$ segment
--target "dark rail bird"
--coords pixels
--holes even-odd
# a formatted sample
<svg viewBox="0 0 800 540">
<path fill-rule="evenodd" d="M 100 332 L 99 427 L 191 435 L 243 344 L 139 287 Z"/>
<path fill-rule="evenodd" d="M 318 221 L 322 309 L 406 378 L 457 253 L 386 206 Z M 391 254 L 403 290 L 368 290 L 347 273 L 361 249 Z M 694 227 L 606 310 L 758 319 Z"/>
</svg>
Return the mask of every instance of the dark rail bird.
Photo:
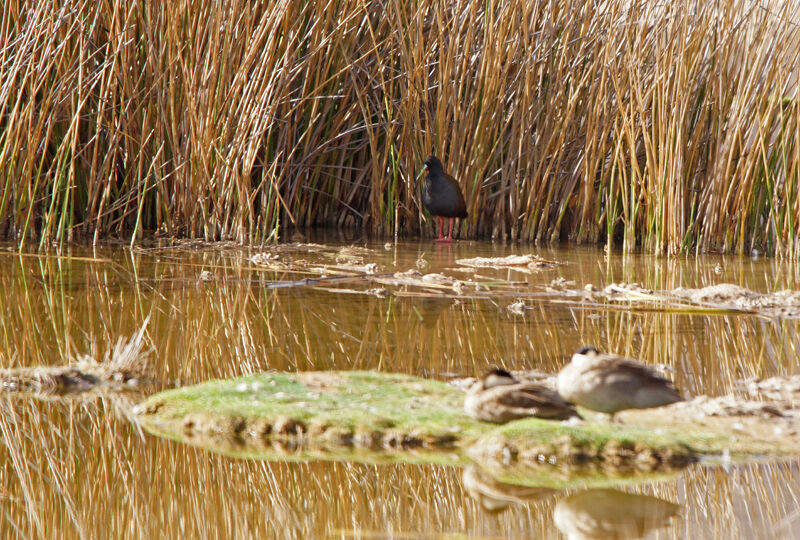
<svg viewBox="0 0 800 540">
<path fill-rule="evenodd" d="M 436 157 L 431 155 L 426 158 L 424 166 L 428 173 L 425 180 L 423 195 L 423 204 L 430 214 L 437 217 L 439 224 L 439 234 L 435 241 L 439 242 L 452 242 L 453 218 L 466 218 L 468 214 L 464 197 L 457 181 L 451 176 L 444 172 L 442 162 Z M 443 218 L 449 218 L 448 236 L 443 236 Z"/>
</svg>

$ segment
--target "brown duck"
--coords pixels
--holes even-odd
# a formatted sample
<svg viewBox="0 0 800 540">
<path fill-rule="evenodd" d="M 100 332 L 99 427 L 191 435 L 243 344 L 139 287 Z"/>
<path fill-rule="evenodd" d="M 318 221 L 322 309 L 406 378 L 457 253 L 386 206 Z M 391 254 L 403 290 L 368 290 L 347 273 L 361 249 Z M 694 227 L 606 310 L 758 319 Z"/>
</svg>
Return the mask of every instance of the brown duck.
<svg viewBox="0 0 800 540">
<path fill-rule="evenodd" d="M 506 370 L 495 368 L 488 372 L 470 387 L 464 402 L 465 412 L 470 416 L 479 420 L 497 423 L 502 423 L 521 418 L 534 417 L 546 419 L 560 420 L 579 416 L 574 407 L 570 404 L 555 391 L 536 383 L 519 381 Z"/>
<path fill-rule="evenodd" d="M 609 414 L 612 418 L 617 411 L 628 409 L 643 409 L 661 406 L 684 400 L 671 381 L 663 377 L 650 368 L 634 360 L 611 354 L 600 354 L 595 347 L 584 347 L 574 354 L 570 363 L 559 372 L 557 387 L 559 392 L 567 401 L 589 409 Z"/>
<path fill-rule="evenodd" d="M 435 241 L 440 242 L 452 242 L 453 218 L 467 218 L 468 214 L 464 197 L 457 181 L 451 176 L 444 172 L 442 162 L 436 157 L 431 155 L 426 158 L 424 165 L 427 172 L 423 194 L 423 204 L 430 214 L 437 217 L 439 224 L 439 234 Z M 443 218 L 449 218 L 448 236 L 443 236 Z"/>
</svg>

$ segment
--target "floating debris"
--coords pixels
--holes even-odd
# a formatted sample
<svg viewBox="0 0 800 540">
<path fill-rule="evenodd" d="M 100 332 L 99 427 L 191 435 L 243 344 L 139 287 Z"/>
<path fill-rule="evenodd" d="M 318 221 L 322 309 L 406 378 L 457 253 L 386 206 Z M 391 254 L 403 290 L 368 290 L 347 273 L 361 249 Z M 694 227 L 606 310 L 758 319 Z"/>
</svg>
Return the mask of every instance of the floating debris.
<svg viewBox="0 0 800 540">
<path fill-rule="evenodd" d="M 423 274 L 415 269 L 410 269 L 404 272 L 396 272 L 394 275 L 395 278 L 400 280 L 405 279 L 413 279 L 420 278 Z"/>
<path fill-rule="evenodd" d="M 360 264 L 346 263 L 347 262 L 330 265 L 324 265 L 307 268 L 308 272 L 318 272 L 324 274 L 331 273 L 341 275 L 374 274 L 378 272 L 378 266 L 374 263 Z"/>
<path fill-rule="evenodd" d="M 384 298 L 388 296 L 389 294 L 386 288 L 382 287 L 378 288 L 367 289 L 366 293 L 367 294 L 373 295 L 380 298 Z"/>
<path fill-rule="evenodd" d="M 338 255 L 350 258 L 355 258 L 374 254 L 373 250 L 365 247 L 355 246 L 348 246 L 342 248 L 338 251 Z"/>
<path fill-rule="evenodd" d="M 595 303 L 598 300 L 594 296 L 600 292 L 593 284 L 589 283 L 583 287 L 582 296 L 583 294 L 583 301 Z"/>
<path fill-rule="evenodd" d="M 760 294 L 743 287 L 733 284 L 724 283 L 699 289 L 679 288 L 673 290 L 672 294 L 678 297 L 687 299 L 697 304 L 747 311 L 751 311 L 768 316 L 788 318 L 800 318 L 800 291 L 790 290 L 785 290 L 764 294 Z"/>
<path fill-rule="evenodd" d="M 603 291 L 605 295 L 611 298 L 640 299 L 653 299 L 653 290 L 645 288 L 640 283 L 629 283 L 621 282 L 619 283 L 613 283 L 606 286 Z"/>
<path fill-rule="evenodd" d="M 213 281 L 218 279 L 218 276 L 212 272 L 208 271 L 202 271 L 199 276 L 198 279 L 199 281 L 204 282 Z"/>
<path fill-rule="evenodd" d="M 381 274 L 378 263 L 365 260 L 366 255 L 375 255 L 376 251 L 357 246 L 334 248 L 316 244 L 286 244 L 277 246 L 269 246 L 248 258 L 254 265 L 274 271 L 316 275 L 327 282 L 329 278 L 361 280 L 365 286 L 361 289 L 331 288 L 331 292 L 383 295 L 369 286 L 375 283 L 388 287 L 415 287 L 423 290 L 386 291 L 386 294 L 415 295 L 433 294 L 454 296 L 469 293 L 474 296 L 497 297 L 529 293 L 529 282 L 504 279 L 495 275 L 480 276 L 477 269 L 514 270 L 530 274 L 541 268 L 556 266 L 563 263 L 546 260 L 536 255 L 511 255 L 504 257 L 480 257 L 456 260 L 459 266 L 445 270 L 448 274 L 467 272 L 472 274 L 469 280 L 463 281 L 443 273 L 423 273 L 430 265 L 423 252 L 419 255 L 414 268 L 392 274 Z M 800 318 L 800 291 L 785 290 L 767 294 L 756 293 L 738 285 L 724 283 L 698 289 L 682 288 L 655 292 L 639 283 L 610 283 L 601 289 L 590 283 L 581 285 L 558 276 L 544 287 L 548 294 L 540 295 L 543 301 L 583 304 L 590 302 L 599 309 L 619 309 L 615 302 L 638 302 L 641 307 L 625 306 L 625 309 L 663 310 L 672 312 L 705 313 L 746 312 L 768 317 L 787 318 Z M 300 259 L 289 260 L 282 253 L 301 252 L 318 252 L 335 264 L 320 264 L 319 260 L 311 262 Z M 305 280 L 287 281 L 284 286 L 322 285 L 313 277 Z M 200 274 L 199 281 L 219 279 L 214 273 L 205 271 Z M 521 314 L 525 308 L 520 311 L 509 306 L 511 312 Z M 719 263 L 713 270 L 718 273 L 723 269 Z"/>
<path fill-rule="evenodd" d="M 741 301 L 742 299 L 754 296 L 754 293 L 743 287 L 733 284 L 723 283 L 699 289 L 684 288 L 680 287 L 672 291 L 675 295 L 689 299 L 694 302 L 699 303 L 713 303 L 717 304 L 724 303 L 728 304 Z"/>
<path fill-rule="evenodd" d="M 278 244 L 270 246 L 265 250 L 275 253 L 297 252 L 314 253 L 332 250 L 329 246 L 313 243 L 308 243 L 292 242 L 294 243 Z"/>
<path fill-rule="evenodd" d="M 545 289 L 551 292 L 559 292 L 568 290 L 570 287 L 574 287 L 577 283 L 574 281 L 567 280 L 563 277 L 559 277 L 552 280 Z"/>
<path fill-rule="evenodd" d="M 421 281 L 428 284 L 451 285 L 458 280 L 454 278 L 441 274 L 435 273 L 430 273 L 422 276 Z"/>
<path fill-rule="evenodd" d="M 269 252 L 261 252 L 253 255 L 249 258 L 250 262 L 257 265 L 270 266 L 276 262 L 280 259 L 279 255 Z"/>
<path fill-rule="evenodd" d="M 536 255 L 510 255 L 505 257 L 479 257 L 467 259 L 460 259 L 455 262 L 463 266 L 468 266 L 478 268 L 495 268 L 524 267 L 532 269 L 538 269 L 554 267 L 562 263 L 555 261 L 546 260 Z"/>
<path fill-rule="evenodd" d="M 390 277 L 382 277 L 378 276 L 369 279 L 375 282 L 386 285 L 401 286 L 409 286 L 420 287 L 426 289 L 432 289 L 440 293 L 452 291 L 457 294 L 462 294 L 466 287 L 466 283 L 452 277 L 437 273 L 423 274 L 413 269 L 403 272 L 396 272 Z"/>
<path fill-rule="evenodd" d="M 520 300 L 509 305 L 507 308 L 510 312 L 520 316 L 524 315 L 524 312 L 526 308 L 526 304 Z"/>
</svg>

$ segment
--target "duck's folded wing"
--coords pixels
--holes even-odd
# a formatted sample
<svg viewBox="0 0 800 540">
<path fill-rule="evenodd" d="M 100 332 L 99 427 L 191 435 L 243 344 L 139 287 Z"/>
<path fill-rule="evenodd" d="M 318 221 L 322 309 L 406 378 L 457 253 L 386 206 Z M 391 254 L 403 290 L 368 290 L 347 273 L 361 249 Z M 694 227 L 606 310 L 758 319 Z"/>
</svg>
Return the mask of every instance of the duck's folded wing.
<svg viewBox="0 0 800 540">
<path fill-rule="evenodd" d="M 624 358 L 618 358 L 605 367 L 605 372 L 604 377 L 607 384 L 620 385 L 640 388 L 651 387 L 658 387 L 668 389 L 678 394 L 678 392 L 671 380 L 663 376 L 651 368 L 636 361 Z"/>
<path fill-rule="evenodd" d="M 502 404 L 510 407 L 531 408 L 571 408 L 570 404 L 558 393 L 543 386 L 533 385 L 527 385 L 505 393 L 497 400 Z"/>
</svg>

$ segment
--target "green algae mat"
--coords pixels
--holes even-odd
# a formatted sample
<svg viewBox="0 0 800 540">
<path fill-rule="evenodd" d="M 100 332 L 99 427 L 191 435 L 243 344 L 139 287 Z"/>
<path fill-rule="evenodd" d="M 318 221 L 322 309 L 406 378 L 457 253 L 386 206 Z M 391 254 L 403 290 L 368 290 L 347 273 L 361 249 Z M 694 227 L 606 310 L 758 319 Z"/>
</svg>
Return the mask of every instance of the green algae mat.
<svg viewBox="0 0 800 540">
<path fill-rule="evenodd" d="M 153 395 L 136 408 L 137 419 L 145 428 L 156 434 L 237 456 L 270 459 L 354 459 L 360 461 L 394 461 L 463 464 L 474 460 L 486 466 L 511 467 L 515 465 L 602 464 L 652 471 L 679 466 L 703 456 L 741 448 L 721 431 L 694 429 L 662 422 L 658 427 L 628 423 L 621 425 L 590 419 L 573 423 L 531 419 L 520 420 L 501 425 L 476 421 L 463 414 L 463 391 L 445 383 L 392 373 L 343 371 L 337 372 L 265 373 L 228 380 L 215 380 Z"/>
</svg>

